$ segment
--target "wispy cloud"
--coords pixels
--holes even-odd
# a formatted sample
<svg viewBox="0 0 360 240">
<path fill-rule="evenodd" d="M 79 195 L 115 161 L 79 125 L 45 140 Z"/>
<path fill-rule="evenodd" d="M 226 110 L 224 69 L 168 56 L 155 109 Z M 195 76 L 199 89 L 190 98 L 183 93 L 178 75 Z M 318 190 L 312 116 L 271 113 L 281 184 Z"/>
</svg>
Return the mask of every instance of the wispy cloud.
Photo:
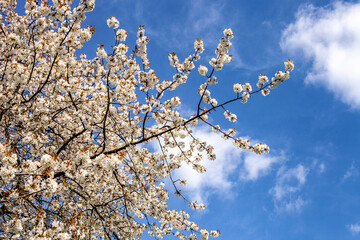
<svg viewBox="0 0 360 240">
<path fill-rule="evenodd" d="M 278 211 L 283 211 L 292 212 L 294 211 L 299 212 L 306 203 L 299 194 L 300 191 L 304 184 L 305 184 L 307 175 L 309 170 L 300 164 L 295 167 L 288 169 L 285 167 L 280 168 L 277 173 L 277 177 L 275 186 L 270 190 L 270 194 L 273 196 L 275 207 Z"/>
<path fill-rule="evenodd" d="M 335 4 L 325 7 L 317 8 L 312 5 L 302 5 L 298 11 L 295 22 L 291 24 L 283 31 L 281 45 L 283 50 L 291 52 L 302 52 L 306 57 L 312 61 L 312 68 L 307 75 L 305 81 L 307 83 L 322 85 L 332 92 L 338 99 L 356 109 L 360 110 L 360 70 L 359 66 L 360 58 L 360 24 L 360 3 L 350 4 L 351 3 L 336 2 Z"/>
<path fill-rule="evenodd" d="M 323 163 L 321 163 L 318 168 L 318 173 L 321 174 L 325 171 L 325 164 Z"/>
<path fill-rule="evenodd" d="M 240 172 L 240 176 L 242 180 L 256 180 L 261 176 L 266 175 L 270 171 L 273 164 L 278 163 L 285 160 L 286 159 L 284 153 L 282 153 L 279 155 L 274 156 L 268 155 L 259 155 L 252 153 L 247 153 L 249 152 L 245 153 L 244 154 L 244 161 L 242 170 Z"/>
<path fill-rule="evenodd" d="M 358 224 L 352 224 L 348 226 L 349 229 L 353 235 L 358 234 L 360 231 L 360 225 Z"/>
<path fill-rule="evenodd" d="M 303 209 L 302 208 L 307 202 L 302 199 L 303 198 L 299 196 L 296 200 L 288 201 L 289 202 L 284 202 L 282 206 L 281 205 L 280 210 L 285 210 L 287 212 L 299 212 Z"/>
<path fill-rule="evenodd" d="M 323 162 L 320 162 L 316 159 L 315 158 L 312 164 L 311 168 L 314 170 L 320 175 L 325 172 L 326 166 Z"/>
<path fill-rule="evenodd" d="M 359 171 L 358 168 L 355 167 L 354 162 L 353 162 L 351 166 L 346 172 L 343 177 L 343 180 L 345 180 L 352 177 L 357 176 L 359 175 Z"/>
</svg>

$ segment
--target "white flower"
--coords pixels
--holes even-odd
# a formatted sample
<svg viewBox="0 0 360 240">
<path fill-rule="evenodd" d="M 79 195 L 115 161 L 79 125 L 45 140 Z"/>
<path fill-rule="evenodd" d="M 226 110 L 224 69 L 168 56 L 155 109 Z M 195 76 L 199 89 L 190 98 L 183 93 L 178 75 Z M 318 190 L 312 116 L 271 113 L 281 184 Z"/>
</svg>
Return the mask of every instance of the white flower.
<svg viewBox="0 0 360 240">
<path fill-rule="evenodd" d="M 217 66 L 216 65 L 216 60 L 217 59 L 213 58 L 209 61 L 209 64 L 213 67 Z"/>
<path fill-rule="evenodd" d="M 248 99 L 250 96 L 249 92 L 244 92 L 242 95 L 242 103 L 246 103 L 248 100 Z"/>
<path fill-rule="evenodd" d="M 290 77 L 290 75 L 289 71 L 285 71 L 284 75 L 283 76 L 283 80 L 288 80 Z"/>
<path fill-rule="evenodd" d="M 249 84 L 251 83 L 245 82 L 243 86 L 244 91 L 246 91 L 251 92 L 252 90 L 252 86 Z"/>
<path fill-rule="evenodd" d="M 117 29 L 119 26 L 119 21 L 113 16 L 107 19 L 107 23 L 108 27 L 114 27 L 112 28 Z"/>
<path fill-rule="evenodd" d="M 17 219 L 15 222 L 15 227 L 14 227 L 17 233 L 18 232 L 19 233 L 23 231 L 23 228 L 22 223 L 20 219 Z"/>
<path fill-rule="evenodd" d="M 40 161 L 41 162 L 41 166 L 44 168 L 46 168 L 52 165 L 53 163 L 53 159 L 50 155 L 46 154 L 44 155 L 43 155 Z"/>
<path fill-rule="evenodd" d="M 239 93 L 242 92 L 243 89 L 241 84 L 239 83 L 237 83 L 233 85 L 233 89 L 235 93 Z"/>
<path fill-rule="evenodd" d="M 186 137 L 187 137 L 188 133 L 187 131 L 183 130 L 179 130 L 178 134 L 181 139 L 182 137 L 182 139 Z"/>
<path fill-rule="evenodd" d="M 218 77 L 213 76 L 210 78 L 208 78 L 207 83 L 210 85 L 214 85 L 218 83 L 217 78 Z"/>
<path fill-rule="evenodd" d="M 225 63 L 228 63 L 232 61 L 232 55 L 225 55 L 223 59 L 224 64 Z"/>
<path fill-rule="evenodd" d="M 179 106 L 177 105 L 181 104 L 181 99 L 178 97 L 173 97 L 170 101 L 172 107 Z"/>
<path fill-rule="evenodd" d="M 97 49 L 96 53 L 99 58 L 106 58 L 107 57 L 107 53 L 106 52 L 102 46 L 101 46 Z"/>
<path fill-rule="evenodd" d="M 204 50 L 204 48 L 203 41 L 200 39 L 198 37 L 194 43 L 194 48 L 198 53 L 202 53 Z"/>
<path fill-rule="evenodd" d="M 71 239 L 71 235 L 70 235 L 67 233 L 59 233 L 57 236 L 58 239 L 66 240 Z"/>
<path fill-rule="evenodd" d="M 224 36 L 226 36 L 230 39 L 232 39 L 234 35 L 233 34 L 232 30 L 229 28 L 230 29 L 225 29 L 223 32 Z"/>
<path fill-rule="evenodd" d="M 231 115 L 231 113 L 229 111 L 226 111 L 224 112 L 224 116 L 227 120 Z"/>
<path fill-rule="evenodd" d="M 290 76 L 288 71 L 282 72 L 283 71 L 278 71 L 277 73 L 276 71 L 275 78 L 276 79 L 281 81 L 281 82 L 285 80 L 289 79 Z"/>
<path fill-rule="evenodd" d="M 129 47 L 125 44 L 121 43 L 120 44 L 116 46 L 113 48 L 116 52 L 117 53 L 121 55 L 123 55 L 127 53 Z"/>
<path fill-rule="evenodd" d="M 210 103 L 212 106 L 216 106 L 218 103 L 216 99 L 212 98 L 210 101 Z"/>
<path fill-rule="evenodd" d="M 170 61 L 170 65 L 174 67 L 176 66 L 177 63 L 178 65 L 179 60 L 175 52 L 171 53 L 168 55 Z"/>
<path fill-rule="evenodd" d="M 253 150 L 256 154 L 267 153 L 271 150 L 270 149 L 267 145 L 262 143 L 259 143 L 252 146 L 252 152 Z"/>
<path fill-rule="evenodd" d="M 87 41 L 91 39 L 92 35 L 90 30 L 86 29 L 84 29 L 81 31 L 80 40 L 82 43 Z"/>
<path fill-rule="evenodd" d="M 210 232 L 210 236 L 213 238 L 217 238 L 220 234 L 220 230 L 215 230 L 217 231 L 212 231 Z"/>
<path fill-rule="evenodd" d="M 269 89 L 262 89 L 261 92 L 263 96 L 265 96 L 269 95 L 270 91 Z"/>
<path fill-rule="evenodd" d="M 236 122 L 237 120 L 237 116 L 235 114 L 231 114 L 229 118 L 229 121 L 232 122 Z"/>
<path fill-rule="evenodd" d="M 219 125 L 215 125 L 217 126 L 212 127 L 212 131 L 215 133 L 216 133 L 220 130 L 220 126 Z"/>
<path fill-rule="evenodd" d="M 209 238 L 209 234 L 207 230 L 206 229 L 202 229 L 200 230 L 201 236 L 201 240 L 207 240 Z"/>
<path fill-rule="evenodd" d="M 56 191 L 58 187 L 58 185 L 55 179 L 50 179 L 47 181 L 47 185 L 48 187 L 50 192 L 52 193 L 56 192 Z"/>
<path fill-rule="evenodd" d="M 179 180 L 179 184 L 182 186 L 185 186 L 187 182 L 187 180 L 182 178 L 182 179 Z"/>
<path fill-rule="evenodd" d="M 204 65 L 200 65 L 198 69 L 199 74 L 205 76 L 208 70 Z"/>
<path fill-rule="evenodd" d="M 197 236 L 193 233 L 189 236 L 189 240 L 197 240 Z"/>
<path fill-rule="evenodd" d="M 267 76 L 263 74 L 260 74 L 259 77 L 258 84 L 257 82 L 257 87 L 260 88 L 262 87 L 264 83 L 268 82 L 269 80 Z"/>
<path fill-rule="evenodd" d="M 17 35 L 13 33 L 11 33 L 7 35 L 6 43 L 7 42 L 9 43 L 12 44 L 16 43 L 19 39 Z"/>
<path fill-rule="evenodd" d="M 123 29 L 119 29 L 118 31 L 117 29 L 116 35 L 116 39 L 119 41 L 125 41 L 128 34 L 128 33 L 127 31 Z"/>
<path fill-rule="evenodd" d="M 294 68 L 294 64 L 292 60 L 288 59 L 285 63 L 284 61 L 285 69 L 287 71 L 292 71 Z"/>
</svg>

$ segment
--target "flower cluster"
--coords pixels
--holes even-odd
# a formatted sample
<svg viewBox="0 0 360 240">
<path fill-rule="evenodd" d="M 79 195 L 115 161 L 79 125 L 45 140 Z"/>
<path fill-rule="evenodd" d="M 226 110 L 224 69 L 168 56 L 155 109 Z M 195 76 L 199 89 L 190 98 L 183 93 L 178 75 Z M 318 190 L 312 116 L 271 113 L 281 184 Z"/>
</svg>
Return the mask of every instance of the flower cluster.
<svg viewBox="0 0 360 240">
<path fill-rule="evenodd" d="M 208 70 L 204 65 L 200 65 L 198 69 L 199 74 L 205 76 L 208 71 Z"/>
<path fill-rule="evenodd" d="M 218 83 L 217 78 L 216 76 L 212 76 L 211 78 L 208 78 L 207 83 L 210 85 L 214 85 Z"/>
<path fill-rule="evenodd" d="M 141 57 L 143 66 L 144 66 L 144 69 L 148 69 L 150 65 L 150 62 L 148 61 L 147 52 L 147 48 L 146 46 L 149 41 L 148 37 L 146 36 L 145 35 L 145 30 L 143 25 L 140 25 L 137 35 L 138 38 L 136 42 L 137 46 L 136 50 L 136 56 L 137 56 Z"/>
<path fill-rule="evenodd" d="M 120 30 L 117 30 L 116 35 L 116 40 L 124 42 L 122 41 L 126 41 L 126 38 L 128 34 L 126 30 L 122 29 L 118 29 Z"/>
<path fill-rule="evenodd" d="M 198 56 L 199 56 L 199 54 L 203 53 L 204 49 L 205 51 L 203 41 L 200 39 L 198 37 L 194 43 L 195 55 Z"/>
<path fill-rule="evenodd" d="M 113 16 L 107 19 L 107 23 L 108 27 L 114 27 L 112 28 L 117 29 L 119 26 L 119 21 Z"/>
<path fill-rule="evenodd" d="M 231 122 L 236 122 L 237 118 L 237 117 L 236 115 L 229 112 L 230 111 L 225 111 L 224 113 L 224 117 L 230 121 Z"/>
<path fill-rule="evenodd" d="M 257 82 L 257 87 L 261 89 L 261 92 L 263 96 L 265 96 L 269 95 L 270 91 L 270 89 L 274 89 L 280 84 L 286 80 L 290 78 L 290 73 L 294 68 L 294 64 L 292 60 L 288 59 L 285 63 L 284 61 L 285 68 L 285 72 L 280 71 L 276 72 L 274 77 L 272 77 L 272 78 L 269 84 L 268 85 L 269 79 L 266 75 L 262 74 L 259 75 L 258 84 Z"/>
<path fill-rule="evenodd" d="M 241 84 L 240 83 L 236 83 L 235 85 L 234 83 L 233 89 L 235 93 L 241 93 L 243 90 L 243 88 Z"/>
<path fill-rule="evenodd" d="M 217 58 L 212 58 L 209 63 L 211 66 L 215 68 L 215 70 L 220 70 L 222 69 L 224 64 L 227 63 L 229 63 L 232 59 L 232 55 L 228 55 L 228 53 L 229 49 L 232 44 L 230 40 L 232 39 L 234 35 L 233 34 L 231 29 L 225 29 L 223 33 L 225 37 L 222 37 L 222 38 L 219 43 L 216 50 L 215 51 L 216 56 L 217 54 Z"/>
<path fill-rule="evenodd" d="M 268 77 L 266 75 L 262 74 L 260 74 L 259 77 L 258 84 L 257 82 L 257 87 L 260 88 L 266 83 L 269 81 Z"/>
</svg>

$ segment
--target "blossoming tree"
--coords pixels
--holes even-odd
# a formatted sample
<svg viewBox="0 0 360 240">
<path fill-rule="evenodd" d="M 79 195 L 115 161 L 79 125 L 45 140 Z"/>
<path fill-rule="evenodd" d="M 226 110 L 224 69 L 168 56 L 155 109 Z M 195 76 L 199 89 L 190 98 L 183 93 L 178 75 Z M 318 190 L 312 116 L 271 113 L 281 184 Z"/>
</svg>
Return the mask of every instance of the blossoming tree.
<svg viewBox="0 0 360 240">
<path fill-rule="evenodd" d="M 249 140 L 237 138 L 234 129 L 224 130 L 217 124 L 207 120 L 209 115 L 215 110 L 223 111 L 225 118 L 232 122 L 236 122 L 236 115 L 225 108 L 230 102 L 240 101 L 245 104 L 252 95 L 260 92 L 265 96 L 280 83 L 289 78 L 289 72 L 295 67 L 289 59 L 285 64 L 285 72 L 278 71 L 270 81 L 265 75 L 260 74 L 256 90 L 248 83 L 236 83 L 233 88 L 234 96 L 221 104 L 211 95 L 210 90 L 217 83 L 216 72 L 233 59 L 228 53 L 233 35 L 231 29 L 226 29 L 208 67 L 195 65 L 204 49 L 202 40 L 196 39 L 193 52 L 182 63 L 174 52 L 169 55 L 170 64 L 174 69 L 174 79 L 161 81 L 151 67 L 147 55 L 147 39 L 143 25 L 139 27 L 136 44 L 132 50 L 124 43 L 128 33 L 119 27 L 119 21 L 114 17 L 110 17 L 107 22 L 109 27 L 115 29 L 115 42 L 112 53 L 106 52 L 101 44 L 94 59 L 88 59 L 83 53 L 79 56 L 75 52 L 90 40 L 95 31 L 94 26 L 80 27 L 87 12 L 94 10 L 94 0 L 83 0 L 76 6 L 69 0 L 26 0 L 24 16 L 16 12 L 16 0 L 0 0 L 0 238 L 20 239 L 140 239 L 144 233 L 159 239 L 171 234 L 181 239 L 205 239 L 218 236 L 221 232 L 202 229 L 190 219 L 190 215 L 185 210 L 171 210 L 166 203 L 170 193 L 164 189 L 164 181 L 168 179 L 174 189 L 175 195 L 180 196 L 194 210 L 204 209 L 204 205 L 195 201 L 190 201 L 182 194 L 180 185 L 186 184 L 186 180 L 173 178 L 172 172 L 184 164 L 189 164 L 200 173 L 206 171 L 200 161 L 203 155 L 213 161 L 216 157 L 211 146 L 192 135 L 192 130 L 201 121 L 239 147 L 260 154 L 270 150 L 263 142 L 251 145 Z M 191 117 L 185 118 L 175 109 L 181 102 L 180 97 L 169 97 L 167 93 L 186 83 L 191 74 L 203 75 L 204 82 L 198 87 L 199 100 L 194 103 L 197 109 Z M 153 142 L 159 143 L 161 151 L 156 153 L 147 147 Z"/>
</svg>

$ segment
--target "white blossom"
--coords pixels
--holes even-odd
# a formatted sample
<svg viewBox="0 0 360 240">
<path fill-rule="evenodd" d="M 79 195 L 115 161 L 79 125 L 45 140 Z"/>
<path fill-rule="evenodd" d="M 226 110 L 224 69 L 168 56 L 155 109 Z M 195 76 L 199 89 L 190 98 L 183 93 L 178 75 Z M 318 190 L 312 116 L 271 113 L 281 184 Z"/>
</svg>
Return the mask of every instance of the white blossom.
<svg viewBox="0 0 360 240">
<path fill-rule="evenodd" d="M 251 92 L 252 91 L 252 87 L 250 83 L 246 82 L 243 84 L 243 87 L 244 91 Z"/>
<path fill-rule="evenodd" d="M 178 97 L 173 97 L 170 102 L 172 107 L 178 106 L 181 102 L 180 98 Z"/>
<path fill-rule="evenodd" d="M 218 105 L 218 101 L 216 99 L 212 98 L 209 102 L 212 106 L 214 106 Z"/>
<path fill-rule="evenodd" d="M 247 103 L 248 100 L 250 96 L 249 92 L 243 92 L 241 99 L 242 97 L 242 103 Z"/>
<path fill-rule="evenodd" d="M 223 32 L 224 36 L 226 36 L 230 39 L 232 39 L 234 35 L 231 29 L 229 28 L 230 29 L 225 29 Z"/>
<path fill-rule="evenodd" d="M 268 77 L 266 75 L 262 74 L 260 74 L 259 77 L 258 84 L 257 82 L 257 87 L 260 88 L 266 83 L 269 81 Z"/>
<path fill-rule="evenodd" d="M 220 233 L 220 230 L 215 230 L 214 232 L 214 230 L 210 232 L 210 236 L 213 238 L 215 238 L 219 237 Z"/>
<path fill-rule="evenodd" d="M 237 116 L 235 114 L 231 114 L 229 118 L 229 121 L 232 122 L 236 122 L 237 120 Z"/>
<path fill-rule="evenodd" d="M 107 19 L 107 23 L 108 27 L 114 27 L 112 28 L 117 29 L 119 26 L 119 21 L 113 16 Z"/>
<path fill-rule="evenodd" d="M 200 230 L 201 236 L 201 240 L 207 240 L 209 238 L 209 234 L 207 230 L 206 229 L 202 229 Z"/>
<path fill-rule="evenodd" d="M 200 54 L 201 53 L 204 51 L 204 45 L 202 40 L 197 38 L 195 42 L 194 43 L 194 48 L 197 52 L 198 53 Z"/>
<path fill-rule="evenodd" d="M 217 78 L 218 77 L 213 76 L 210 78 L 208 78 L 207 83 L 210 85 L 214 85 L 218 83 Z"/>
<path fill-rule="evenodd" d="M 242 92 L 243 88 L 241 84 L 239 83 L 237 83 L 233 85 L 233 89 L 235 93 L 239 93 Z"/>
<path fill-rule="evenodd" d="M 284 61 L 285 69 L 287 71 L 292 71 L 294 68 L 294 64 L 292 60 L 288 59 L 285 63 Z"/>
<path fill-rule="evenodd" d="M 198 69 L 199 74 L 205 76 L 208 70 L 204 65 L 200 65 Z"/>
<path fill-rule="evenodd" d="M 107 57 L 107 53 L 106 52 L 102 46 L 101 46 L 97 49 L 96 54 L 99 58 L 106 58 Z"/>
<path fill-rule="evenodd" d="M 116 39 L 119 41 L 125 41 L 128 34 L 126 30 L 122 29 L 118 29 L 120 30 L 117 30 L 116 35 Z"/>
<path fill-rule="evenodd" d="M 269 89 L 262 89 L 261 92 L 263 96 L 265 96 L 269 95 L 270 91 Z"/>
</svg>

